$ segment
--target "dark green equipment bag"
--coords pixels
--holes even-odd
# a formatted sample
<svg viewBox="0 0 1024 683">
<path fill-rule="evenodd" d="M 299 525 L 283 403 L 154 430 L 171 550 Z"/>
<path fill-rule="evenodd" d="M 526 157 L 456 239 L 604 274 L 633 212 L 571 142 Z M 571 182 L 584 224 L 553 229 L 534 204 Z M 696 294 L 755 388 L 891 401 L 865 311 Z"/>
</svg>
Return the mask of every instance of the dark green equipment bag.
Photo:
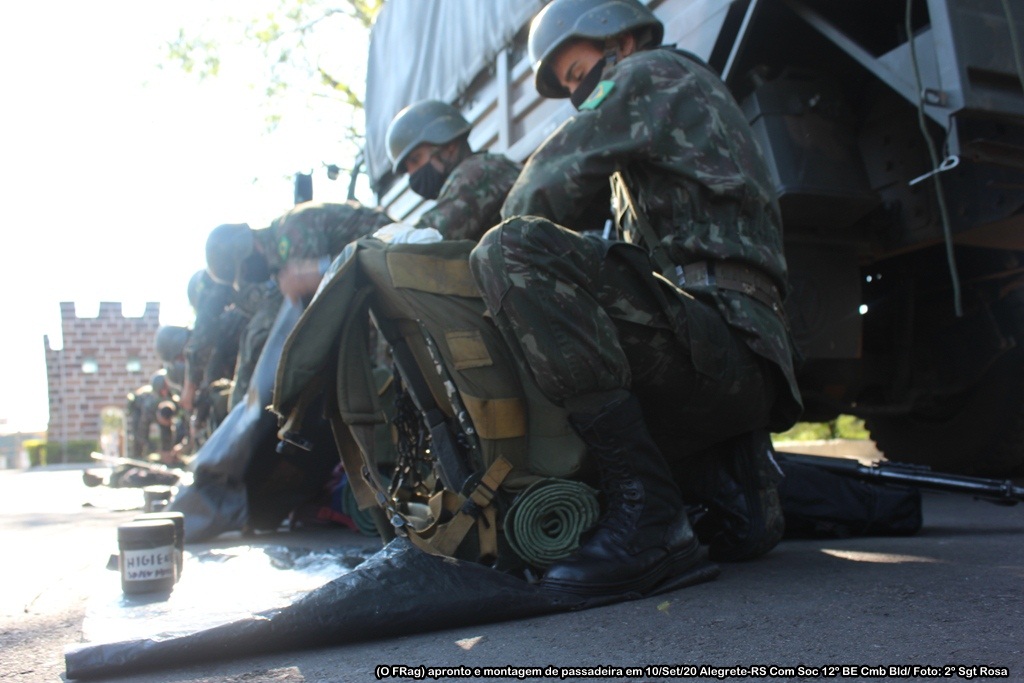
<svg viewBox="0 0 1024 683">
<path fill-rule="evenodd" d="M 468 256 L 475 243 L 470 241 L 391 245 L 366 237 L 350 245 L 336 261 L 286 343 L 278 370 L 272 408 L 285 422 L 278 435 L 286 441 L 301 433 L 300 415 L 316 394 L 326 392 L 328 413 L 343 462 L 360 509 L 379 508 L 382 536 L 397 533 L 428 552 L 467 559 L 493 559 L 499 555 L 505 510 L 517 493 L 543 478 L 572 478 L 581 471 L 586 447 L 569 426 L 564 410 L 550 403 L 522 372 L 491 321 L 468 268 Z M 390 348 L 396 368 L 429 435 L 429 454 L 441 484 L 433 481 L 429 490 L 416 495 L 389 489 L 381 475 L 382 453 L 391 446 L 381 442 L 379 425 L 387 423 L 371 358 L 371 320 Z M 402 480 L 401 471 L 388 478 Z"/>
</svg>

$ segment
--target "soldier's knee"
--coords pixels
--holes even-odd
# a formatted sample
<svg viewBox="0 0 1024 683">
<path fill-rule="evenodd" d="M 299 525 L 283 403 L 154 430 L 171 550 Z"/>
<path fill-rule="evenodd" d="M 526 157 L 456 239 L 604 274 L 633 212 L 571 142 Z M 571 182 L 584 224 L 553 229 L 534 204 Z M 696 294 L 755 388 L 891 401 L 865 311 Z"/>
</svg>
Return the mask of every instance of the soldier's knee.
<svg viewBox="0 0 1024 683">
<path fill-rule="evenodd" d="M 475 272 L 478 270 L 482 262 L 489 260 L 496 249 L 500 249 L 500 238 L 501 224 L 492 228 L 482 236 L 478 243 L 471 251 L 469 255 L 469 262 L 471 269 Z"/>
<path fill-rule="evenodd" d="M 486 290 L 489 283 L 500 282 L 503 291 L 507 286 L 506 281 L 509 272 L 531 270 L 543 263 L 553 255 L 557 257 L 571 252 L 575 245 L 566 243 L 567 231 L 546 219 L 533 216 L 516 216 L 507 219 L 487 232 L 469 255 L 470 267 L 479 286 Z"/>
<path fill-rule="evenodd" d="M 534 216 L 515 216 L 507 219 L 487 232 L 474 252 L 498 254 L 516 261 L 522 255 L 534 252 L 549 253 L 552 242 L 557 240 L 557 236 L 563 229 L 546 219 Z"/>
<path fill-rule="evenodd" d="M 477 245 L 472 251 L 470 257 L 471 263 L 501 252 L 510 241 L 514 243 L 518 242 L 523 222 L 522 217 L 512 217 L 496 225 L 487 231 L 480 239 Z"/>
</svg>

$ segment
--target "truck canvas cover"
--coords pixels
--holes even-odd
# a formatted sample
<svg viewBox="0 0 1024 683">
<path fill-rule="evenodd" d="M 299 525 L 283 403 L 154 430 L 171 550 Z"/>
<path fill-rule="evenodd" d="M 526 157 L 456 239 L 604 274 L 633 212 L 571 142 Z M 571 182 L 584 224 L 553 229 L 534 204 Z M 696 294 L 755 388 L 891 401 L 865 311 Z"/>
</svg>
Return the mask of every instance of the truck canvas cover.
<svg viewBox="0 0 1024 683">
<path fill-rule="evenodd" d="M 476 75 L 493 62 L 496 54 L 509 45 L 516 34 L 545 4 L 545 0 L 446 0 L 442 2 L 424 2 L 420 0 L 387 0 L 372 28 L 367 72 L 366 107 L 367 114 L 365 159 L 371 182 L 375 185 L 390 168 L 385 146 L 385 134 L 392 117 L 407 105 L 425 99 L 453 102 L 464 92 Z"/>
</svg>

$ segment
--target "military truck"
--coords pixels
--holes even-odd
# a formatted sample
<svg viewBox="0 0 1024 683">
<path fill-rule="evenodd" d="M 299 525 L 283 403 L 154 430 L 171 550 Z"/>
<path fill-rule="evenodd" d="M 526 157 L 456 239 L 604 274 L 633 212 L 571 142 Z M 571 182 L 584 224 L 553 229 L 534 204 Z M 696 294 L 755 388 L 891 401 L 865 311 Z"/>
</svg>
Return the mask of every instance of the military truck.
<svg viewBox="0 0 1024 683">
<path fill-rule="evenodd" d="M 789 274 L 788 314 L 802 359 L 799 372 L 808 421 L 824 421 L 845 413 L 863 417 L 881 450 L 890 459 L 966 473 L 999 476 L 1024 472 L 1024 4 L 1010 0 L 649 0 L 649 7 L 666 23 L 665 41 L 695 54 L 717 70 L 747 114 L 773 174 L 782 209 Z M 427 206 L 390 172 L 384 145 L 386 125 L 401 108 L 425 97 L 455 103 L 474 125 L 470 143 L 523 161 L 573 110 L 565 100 L 545 100 L 536 93 L 525 46 L 529 23 L 544 0 L 387 0 L 372 32 L 368 70 L 366 167 L 380 204 L 396 218 L 413 218 Z"/>
</svg>

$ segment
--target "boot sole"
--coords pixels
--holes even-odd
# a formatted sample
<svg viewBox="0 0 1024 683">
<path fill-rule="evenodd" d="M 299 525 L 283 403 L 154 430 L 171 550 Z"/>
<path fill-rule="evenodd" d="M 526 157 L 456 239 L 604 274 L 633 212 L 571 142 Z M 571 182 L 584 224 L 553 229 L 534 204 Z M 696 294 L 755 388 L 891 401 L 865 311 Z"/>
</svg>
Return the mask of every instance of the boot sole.
<svg viewBox="0 0 1024 683">
<path fill-rule="evenodd" d="M 717 567 L 706 562 L 698 540 L 694 537 L 692 543 L 674 552 L 639 576 L 624 581 L 603 583 L 582 583 L 542 580 L 539 584 L 540 588 L 548 591 L 590 597 L 621 595 L 619 596 L 634 595 L 638 597 L 654 593 L 663 583 L 682 584 L 674 587 L 681 587 L 710 580 L 718 574 Z M 711 572 L 704 571 L 698 572 L 692 577 L 699 580 L 687 582 L 679 580 L 691 578 L 693 568 L 708 567 L 712 568 Z"/>
</svg>

